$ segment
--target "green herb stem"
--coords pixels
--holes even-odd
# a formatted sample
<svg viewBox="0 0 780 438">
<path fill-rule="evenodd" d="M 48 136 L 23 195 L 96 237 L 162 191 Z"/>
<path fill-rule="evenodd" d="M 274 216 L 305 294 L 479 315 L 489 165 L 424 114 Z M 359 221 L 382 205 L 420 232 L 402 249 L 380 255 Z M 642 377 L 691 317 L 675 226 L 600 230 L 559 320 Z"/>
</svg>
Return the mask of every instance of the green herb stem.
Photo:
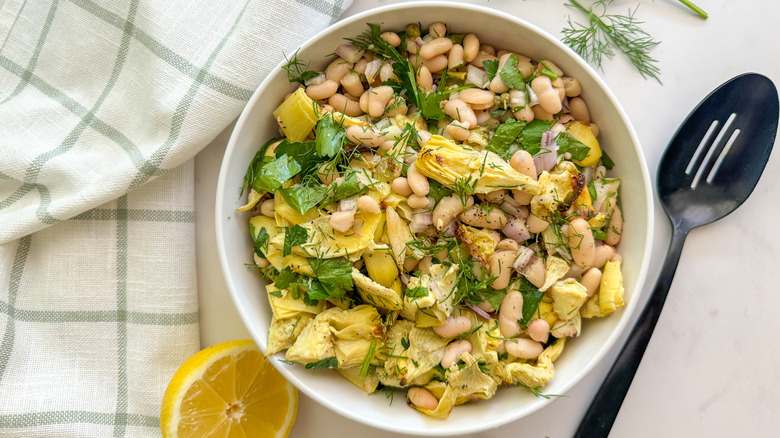
<svg viewBox="0 0 780 438">
<path fill-rule="evenodd" d="M 700 16 L 701 18 L 705 19 L 709 18 L 707 12 L 702 9 L 698 6 L 688 0 L 678 0 L 678 1 L 686 6 Z"/>
</svg>

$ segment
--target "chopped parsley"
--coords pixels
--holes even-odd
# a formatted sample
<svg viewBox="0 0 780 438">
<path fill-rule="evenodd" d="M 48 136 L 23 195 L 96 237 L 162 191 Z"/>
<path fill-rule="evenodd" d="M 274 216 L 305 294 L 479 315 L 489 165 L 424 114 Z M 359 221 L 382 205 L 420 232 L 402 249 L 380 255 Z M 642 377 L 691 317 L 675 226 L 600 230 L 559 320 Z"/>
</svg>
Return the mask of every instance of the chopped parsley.
<svg viewBox="0 0 780 438">
<path fill-rule="evenodd" d="M 285 227 L 285 235 L 283 249 L 283 256 L 287 256 L 291 254 L 293 247 L 301 245 L 306 242 L 308 238 L 308 234 L 307 229 L 299 225 L 295 225 L 292 227 Z"/>
<path fill-rule="evenodd" d="M 310 369 L 317 370 L 321 369 L 338 368 L 338 361 L 336 356 L 331 356 L 315 362 L 309 363 L 305 365 L 305 369 Z"/>
</svg>

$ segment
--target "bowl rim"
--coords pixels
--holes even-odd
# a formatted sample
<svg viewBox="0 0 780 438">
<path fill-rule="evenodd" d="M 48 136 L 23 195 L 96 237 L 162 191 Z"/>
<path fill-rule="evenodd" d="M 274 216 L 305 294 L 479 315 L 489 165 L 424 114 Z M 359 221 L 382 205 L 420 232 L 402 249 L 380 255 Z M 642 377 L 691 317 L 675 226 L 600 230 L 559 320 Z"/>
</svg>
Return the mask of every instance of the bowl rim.
<svg viewBox="0 0 780 438">
<path fill-rule="evenodd" d="M 652 187 L 646 162 L 635 130 L 622 106 L 600 75 L 574 51 L 549 33 L 530 22 L 508 12 L 484 6 L 465 3 L 446 3 L 428 0 L 398 3 L 370 9 L 339 20 L 309 38 L 295 50 L 304 49 L 323 36 L 340 30 L 358 21 L 366 21 L 368 17 L 374 18 L 380 15 L 411 8 L 431 7 L 457 9 L 467 12 L 477 12 L 490 15 L 526 27 L 562 51 L 589 74 L 615 109 L 631 140 L 631 145 L 635 150 L 644 187 L 647 230 L 645 234 L 644 249 L 638 271 L 632 297 L 624 310 L 624 314 L 600 348 L 577 373 L 559 389 L 565 393 L 569 391 L 594 369 L 615 346 L 616 341 L 624 332 L 642 298 L 652 249 L 652 234 L 654 218 L 654 209 Z M 239 133 L 243 131 L 249 119 L 249 109 L 255 106 L 263 91 L 273 79 L 274 73 L 288 62 L 284 59 L 270 71 L 250 97 L 240 115 L 230 136 L 219 171 L 215 201 L 215 229 L 217 250 L 223 277 L 232 300 L 245 326 L 255 340 L 261 339 L 264 333 L 259 333 L 252 324 L 253 320 L 245 309 L 241 306 L 238 291 L 231 277 L 226 274 L 230 271 L 225 245 L 222 212 L 220 208 L 224 203 L 224 199 L 229 161 L 237 147 Z M 525 409 L 470 427 L 452 428 L 440 427 L 410 430 L 399 424 L 393 426 L 372 422 L 370 418 L 359 415 L 333 403 L 299 380 L 285 367 L 276 367 L 279 371 L 300 390 L 326 408 L 352 420 L 375 428 L 402 434 L 414 434 L 432 436 L 452 436 L 489 430 L 526 417 L 551 403 L 556 397 L 542 399 Z"/>
</svg>

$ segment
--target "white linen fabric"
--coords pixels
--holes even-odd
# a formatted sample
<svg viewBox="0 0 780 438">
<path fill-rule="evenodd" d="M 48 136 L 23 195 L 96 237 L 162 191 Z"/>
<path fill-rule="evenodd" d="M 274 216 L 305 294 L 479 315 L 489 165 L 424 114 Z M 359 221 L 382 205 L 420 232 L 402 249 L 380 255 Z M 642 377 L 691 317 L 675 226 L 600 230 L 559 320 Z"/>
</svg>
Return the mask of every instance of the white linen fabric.
<svg viewBox="0 0 780 438">
<path fill-rule="evenodd" d="M 159 436 L 159 408 L 166 385 L 180 364 L 199 349 L 193 198 L 193 156 L 235 119 L 264 76 L 307 38 L 335 21 L 352 0 L 153 1 L 149 0 L 0 0 L 0 436 L 50 437 Z"/>
</svg>

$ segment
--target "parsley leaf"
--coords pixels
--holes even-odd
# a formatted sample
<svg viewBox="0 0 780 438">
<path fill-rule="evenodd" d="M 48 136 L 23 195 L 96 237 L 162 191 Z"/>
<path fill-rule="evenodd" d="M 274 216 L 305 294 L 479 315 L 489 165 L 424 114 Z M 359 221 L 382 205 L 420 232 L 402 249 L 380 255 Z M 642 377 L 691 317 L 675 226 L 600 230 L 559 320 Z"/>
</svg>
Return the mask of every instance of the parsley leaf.
<svg viewBox="0 0 780 438">
<path fill-rule="evenodd" d="M 301 166 L 301 172 L 304 176 L 312 172 L 317 169 L 318 165 L 322 160 L 316 153 L 316 146 L 314 141 L 298 142 L 290 142 L 287 140 L 283 140 L 274 151 L 277 158 L 286 155 L 294 160 Z"/>
<path fill-rule="evenodd" d="M 254 178 L 251 185 L 257 192 L 263 190 L 274 193 L 286 181 L 290 179 L 301 171 L 301 167 L 298 162 L 286 155 L 284 155 L 264 165 L 259 173 Z"/>
<path fill-rule="evenodd" d="M 254 242 L 254 251 L 258 256 L 265 257 L 263 252 L 268 250 L 269 236 L 265 228 L 260 228 L 255 237 Z M 253 236 L 255 233 L 254 226 L 250 224 L 250 231 Z"/>
<path fill-rule="evenodd" d="M 315 206 L 327 196 L 327 189 L 320 185 L 313 185 L 311 186 L 297 186 L 288 188 L 284 188 L 279 190 L 286 202 L 302 214 L 306 214 L 307 211 Z"/>
<path fill-rule="evenodd" d="M 330 298 L 330 296 L 322 284 L 322 283 L 316 280 L 312 280 L 308 289 L 307 294 L 308 297 L 313 300 L 326 299 Z"/>
<path fill-rule="evenodd" d="M 515 89 L 523 91 L 526 89 L 526 85 L 524 81 L 524 77 L 522 73 L 518 68 L 519 60 L 516 54 L 511 54 L 501 69 L 499 73 L 502 80 L 510 89 Z"/>
<path fill-rule="evenodd" d="M 292 248 L 295 246 L 299 246 L 307 241 L 308 237 L 307 229 L 299 225 L 295 225 L 292 227 L 285 227 L 285 235 L 283 249 L 283 256 L 287 256 L 291 254 Z"/>
<path fill-rule="evenodd" d="M 512 147 L 516 139 L 523 130 L 526 125 L 526 121 L 520 121 L 510 118 L 500 125 L 499 125 L 486 148 L 488 150 L 496 153 L 504 159 L 509 159 L 517 149 L 517 147 Z"/>
<path fill-rule="evenodd" d="M 540 303 L 544 295 L 544 292 L 542 292 L 526 279 L 524 277 L 520 285 L 519 290 L 523 297 L 523 303 L 521 325 L 525 327 L 537 311 Z"/>
<path fill-rule="evenodd" d="M 454 192 L 449 188 L 440 183 L 433 179 L 429 179 L 430 190 L 428 195 L 432 197 L 435 201 L 437 203 L 443 198 L 452 194 Z"/>
<path fill-rule="evenodd" d="M 423 118 L 437 120 L 445 117 L 444 111 L 439 104 L 445 99 L 445 93 L 439 92 L 434 92 L 422 97 L 421 111 Z"/>
<path fill-rule="evenodd" d="M 520 140 L 521 148 L 527 151 L 533 156 L 545 151 L 541 151 L 541 142 L 542 134 L 550 129 L 553 122 L 546 121 L 538 119 L 536 119 L 529 123 L 528 123 L 519 136 Z"/>
<path fill-rule="evenodd" d="M 612 169 L 614 167 L 614 163 L 613 161 L 607 154 L 604 150 L 600 151 L 602 152 L 601 161 L 605 168 L 608 170 Z"/>
<path fill-rule="evenodd" d="M 498 72 L 498 68 L 499 60 L 486 60 L 482 62 L 482 63 L 487 73 L 488 81 L 492 81 Z"/>
<path fill-rule="evenodd" d="M 273 160 L 273 157 L 266 157 L 265 154 L 270 145 L 279 140 L 279 138 L 275 138 L 270 140 L 261 146 L 256 153 L 250 163 L 244 177 L 243 182 L 239 196 L 242 196 L 246 188 L 251 185 L 255 178 L 261 171 L 264 165 Z"/>
<path fill-rule="evenodd" d="M 360 187 L 356 172 L 351 172 L 346 176 L 344 181 L 336 186 L 335 187 L 334 191 L 329 203 L 334 203 L 342 199 L 362 193 L 367 189 Z"/>
<path fill-rule="evenodd" d="M 331 157 L 335 155 L 337 151 L 343 147 L 346 136 L 346 130 L 337 122 L 330 117 L 324 117 L 317 123 L 316 130 L 315 144 L 317 154 L 321 157 Z"/>
<path fill-rule="evenodd" d="M 346 292 L 353 288 L 352 269 L 352 264 L 343 262 L 340 258 L 326 259 L 313 258 L 309 260 L 309 264 L 314 272 L 315 276 L 323 286 L 323 290 L 327 293 L 328 297 L 338 298 L 342 298 L 346 296 Z"/>
<path fill-rule="evenodd" d="M 584 160 L 588 155 L 590 151 L 590 148 L 569 134 L 561 132 L 556 135 L 555 140 L 558 146 L 558 154 L 570 153 L 573 159 L 580 161 Z"/>
<path fill-rule="evenodd" d="M 316 370 L 321 369 L 338 368 L 338 361 L 336 356 L 331 356 L 315 362 L 309 363 L 305 365 L 305 369 L 312 369 Z"/>
<path fill-rule="evenodd" d="M 279 273 L 274 284 L 275 287 L 279 289 L 285 289 L 289 287 L 291 283 L 295 282 L 296 278 L 296 274 L 292 272 L 289 267 L 284 267 Z"/>
<path fill-rule="evenodd" d="M 419 286 L 421 287 L 416 287 L 411 289 L 407 289 L 404 296 L 412 298 L 423 297 L 430 295 L 429 294 L 428 289 L 425 287 Z"/>
<path fill-rule="evenodd" d="M 393 73 L 399 80 L 387 80 L 384 84 L 392 87 L 397 94 L 404 94 L 407 98 L 412 99 L 413 102 L 419 109 L 425 101 L 425 94 L 417 87 L 415 71 L 411 64 L 407 60 L 403 59 L 402 61 L 393 63 Z"/>
</svg>

